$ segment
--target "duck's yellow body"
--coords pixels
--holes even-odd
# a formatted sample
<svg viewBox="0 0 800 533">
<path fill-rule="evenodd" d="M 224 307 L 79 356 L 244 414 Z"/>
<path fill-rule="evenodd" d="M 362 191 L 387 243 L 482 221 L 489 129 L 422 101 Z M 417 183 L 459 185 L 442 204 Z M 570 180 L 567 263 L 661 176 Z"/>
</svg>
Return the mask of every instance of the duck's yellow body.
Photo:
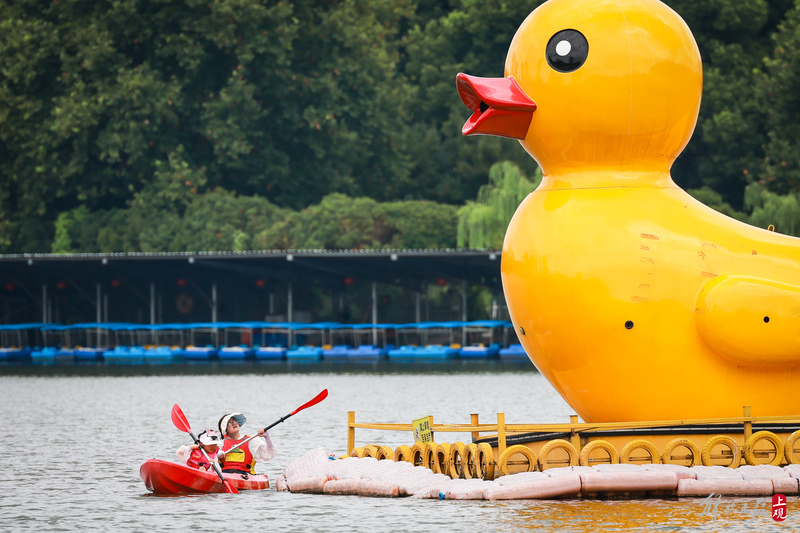
<svg viewBox="0 0 800 533">
<path fill-rule="evenodd" d="M 668 170 L 688 141 L 695 126 L 702 87 L 702 69 L 697 45 L 684 21 L 658 0 L 549 0 L 530 15 L 513 38 L 506 63 L 506 83 L 513 83 L 531 100 L 526 104 L 500 98 L 474 78 L 459 80 L 463 100 L 475 110 L 468 133 L 488 133 L 516 137 L 544 170 L 543 184 L 521 204 L 508 229 L 503 248 L 502 269 L 504 289 L 512 321 L 531 360 L 586 422 L 703 418 L 738 416 L 748 404 L 755 416 L 800 414 L 800 240 L 743 224 L 703 206 L 674 184 Z M 519 132 L 519 116 L 531 116 L 525 135 L 505 134 L 499 114 L 512 117 Z"/>
<path fill-rule="evenodd" d="M 738 223 L 698 203 L 679 188 L 641 188 L 537 190 L 522 203 L 508 230 L 502 263 L 504 288 L 518 336 L 535 365 L 585 421 L 628 421 L 738 416 L 744 404 L 761 415 L 788 415 L 800 413 L 800 364 L 800 288 L 793 284 L 800 278 L 800 244 L 797 240 Z"/>
</svg>

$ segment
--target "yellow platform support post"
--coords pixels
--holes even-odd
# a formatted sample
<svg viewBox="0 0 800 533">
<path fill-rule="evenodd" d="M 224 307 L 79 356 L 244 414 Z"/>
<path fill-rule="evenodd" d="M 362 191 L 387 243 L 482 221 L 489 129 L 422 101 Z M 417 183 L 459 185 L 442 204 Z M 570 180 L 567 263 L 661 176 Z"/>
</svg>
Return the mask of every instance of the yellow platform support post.
<svg viewBox="0 0 800 533">
<path fill-rule="evenodd" d="M 744 425 L 744 441 L 746 442 L 750 437 L 752 433 L 751 407 L 751 406 L 743 406 L 743 414 L 744 418 L 751 420 L 745 420 Z"/>
<path fill-rule="evenodd" d="M 354 425 L 355 421 L 355 411 L 348 411 L 348 422 L 347 445 L 347 456 L 351 455 L 355 447 L 355 429 Z"/>
<path fill-rule="evenodd" d="M 477 414 L 471 414 L 471 425 L 475 427 L 479 426 L 479 415 Z M 478 439 L 480 434 L 478 431 L 475 431 L 471 433 L 473 441 L 473 442 Z"/>
<path fill-rule="evenodd" d="M 575 430 L 578 423 L 578 415 L 570 415 L 570 441 L 579 454 L 581 450 L 581 442 L 579 433 Z"/>
<path fill-rule="evenodd" d="M 506 435 L 505 418 L 504 413 L 497 413 L 498 439 L 498 454 L 501 454 L 506 448 Z"/>
</svg>

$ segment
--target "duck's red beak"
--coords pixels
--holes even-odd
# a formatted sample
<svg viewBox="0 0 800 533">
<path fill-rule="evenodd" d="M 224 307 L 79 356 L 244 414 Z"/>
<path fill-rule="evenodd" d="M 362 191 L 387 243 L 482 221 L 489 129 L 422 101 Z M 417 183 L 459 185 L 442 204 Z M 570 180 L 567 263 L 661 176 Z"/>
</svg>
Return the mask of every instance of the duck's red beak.
<svg viewBox="0 0 800 533">
<path fill-rule="evenodd" d="M 457 89 L 462 102 L 474 112 L 462 128 L 462 133 L 466 135 L 479 134 L 499 136 L 518 139 L 524 139 L 537 106 L 523 91 L 514 78 L 481 78 L 459 73 L 456 79 Z"/>
</svg>

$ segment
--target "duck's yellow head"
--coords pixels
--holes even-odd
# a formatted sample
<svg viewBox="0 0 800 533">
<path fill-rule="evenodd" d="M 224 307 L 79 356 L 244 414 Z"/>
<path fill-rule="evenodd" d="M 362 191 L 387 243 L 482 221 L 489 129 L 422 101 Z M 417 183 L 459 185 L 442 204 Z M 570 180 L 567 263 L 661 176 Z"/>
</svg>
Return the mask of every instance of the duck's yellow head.
<svg viewBox="0 0 800 533">
<path fill-rule="evenodd" d="M 696 43 L 684 20 L 660 0 L 549 0 L 529 15 L 513 38 L 505 64 L 505 78 L 476 78 L 459 73 L 457 87 L 462 100 L 474 112 L 463 128 L 463 134 L 488 134 L 516 138 L 541 166 L 545 174 L 558 175 L 587 169 L 647 172 L 667 172 L 691 136 L 698 114 L 702 89 L 702 65 Z"/>
</svg>

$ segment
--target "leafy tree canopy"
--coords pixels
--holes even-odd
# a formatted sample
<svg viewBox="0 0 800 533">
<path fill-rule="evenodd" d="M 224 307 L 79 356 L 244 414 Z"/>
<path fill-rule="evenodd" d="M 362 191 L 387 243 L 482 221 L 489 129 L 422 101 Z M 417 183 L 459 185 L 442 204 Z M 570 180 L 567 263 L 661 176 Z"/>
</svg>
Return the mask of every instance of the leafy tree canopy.
<svg viewBox="0 0 800 533">
<path fill-rule="evenodd" d="M 406 0 L 341 0 L 321 7 L 309 0 L 268 3 L 233 0 L 132 0 L 111 3 L 99 0 L 60 0 L 49 3 L 21 0 L 0 3 L 0 229 L 0 245 L 20 250 L 39 250 L 50 240 L 53 223 L 60 213 L 85 205 L 90 211 L 127 207 L 133 197 L 156 182 L 158 169 L 181 147 L 187 168 L 204 174 L 208 190 L 221 186 L 245 195 L 262 193 L 275 204 L 297 208 L 312 204 L 333 190 L 385 200 L 408 184 L 408 158 L 401 150 L 404 112 L 409 92 L 394 71 L 399 58 L 398 24 L 412 11 Z"/>
<path fill-rule="evenodd" d="M 293 213 L 256 236 L 255 241 L 256 248 L 271 249 L 332 249 L 423 248 L 453 247 L 455 243 L 455 207 L 426 201 L 410 201 L 386 203 L 381 204 L 369 198 L 350 198 L 337 192 L 325 197 L 321 203 Z"/>
<path fill-rule="evenodd" d="M 753 183 L 746 188 L 745 199 L 745 204 L 748 209 L 752 210 L 749 221 L 752 224 L 764 228 L 772 227 L 775 231 L 786 234 L 800 236 L 800 198 L 797 193 L 790 193 L 786 195 L 779 195 L 768 190 L 763 186 L 757 183 Z"/>
<path fill-rule="evenodd" d="M 764 105 L 766 113 L 766 124 L 768 140 L 765 147 L 766 157 L 761 182 L 771 190 L 783 194 L 800 191 L 800 114 L 800 0 L 797 0 L 780 25 L 777 32 L 773 37 L 774 47 L 773 54 L 765 61 L 764 72 L 760 77 L 759 96 Z"/>
<path fill-rule="evenodd" d="M 489 172 L 489 184 L 485 185 L 479 190 L 477 200 L 468 202 L 458 210 L 458 247 L 501 249 L 508 225 L 519 204 L 538 186 L 542 179 L 542 172 L 539 168 L 532 179 L 528 179 L 516 165 L 510 162 L 493 164 Z"/>
<path fill-rule="evenodd" d="M 475 198 L 495 162 L 513 162 L 524 176 L 534 176 L 537 164 L 512 140 L 481 136 L 465 138 L 459 132 L 468 115 L 453 86 L 458 71 L 480 76 L 501 76 L 508 45 L 521 22 L 541 1 L 419 0 L 295 0 L 264 3 L 241 0 L 54 0 L 0 0 L 0 252 L 183 249 L 196 246 L 241 249 L 288 242 L 345 247 L 404 245 L 445 245 L 450 238 L 436 229 L 427 235 L 411 216 L 440 216 Z M 748 214 L 764 207 L 745 200 L 745 187 L 753 183 L 788 202 L 800 188 L 800 135 L 796 118 L 800 113 L 800 0 L 666 0 L 686 21 L 698 42 L 704 65 L 703 101 L 694 137 L 673 167 L 673 176 L 683 188 L 717 193 L 710 201 Z M 352 213 L 348 232 L 332 235 L 318 228 L 306 240 L 274 225 L 285 216 L 338 223 L 333 204 L 342 196 L 371 210 L 372 215 Z M 257 215 L 231 215 L 230 225 L 209 215 L 216 208 Z"/>
</svg>

